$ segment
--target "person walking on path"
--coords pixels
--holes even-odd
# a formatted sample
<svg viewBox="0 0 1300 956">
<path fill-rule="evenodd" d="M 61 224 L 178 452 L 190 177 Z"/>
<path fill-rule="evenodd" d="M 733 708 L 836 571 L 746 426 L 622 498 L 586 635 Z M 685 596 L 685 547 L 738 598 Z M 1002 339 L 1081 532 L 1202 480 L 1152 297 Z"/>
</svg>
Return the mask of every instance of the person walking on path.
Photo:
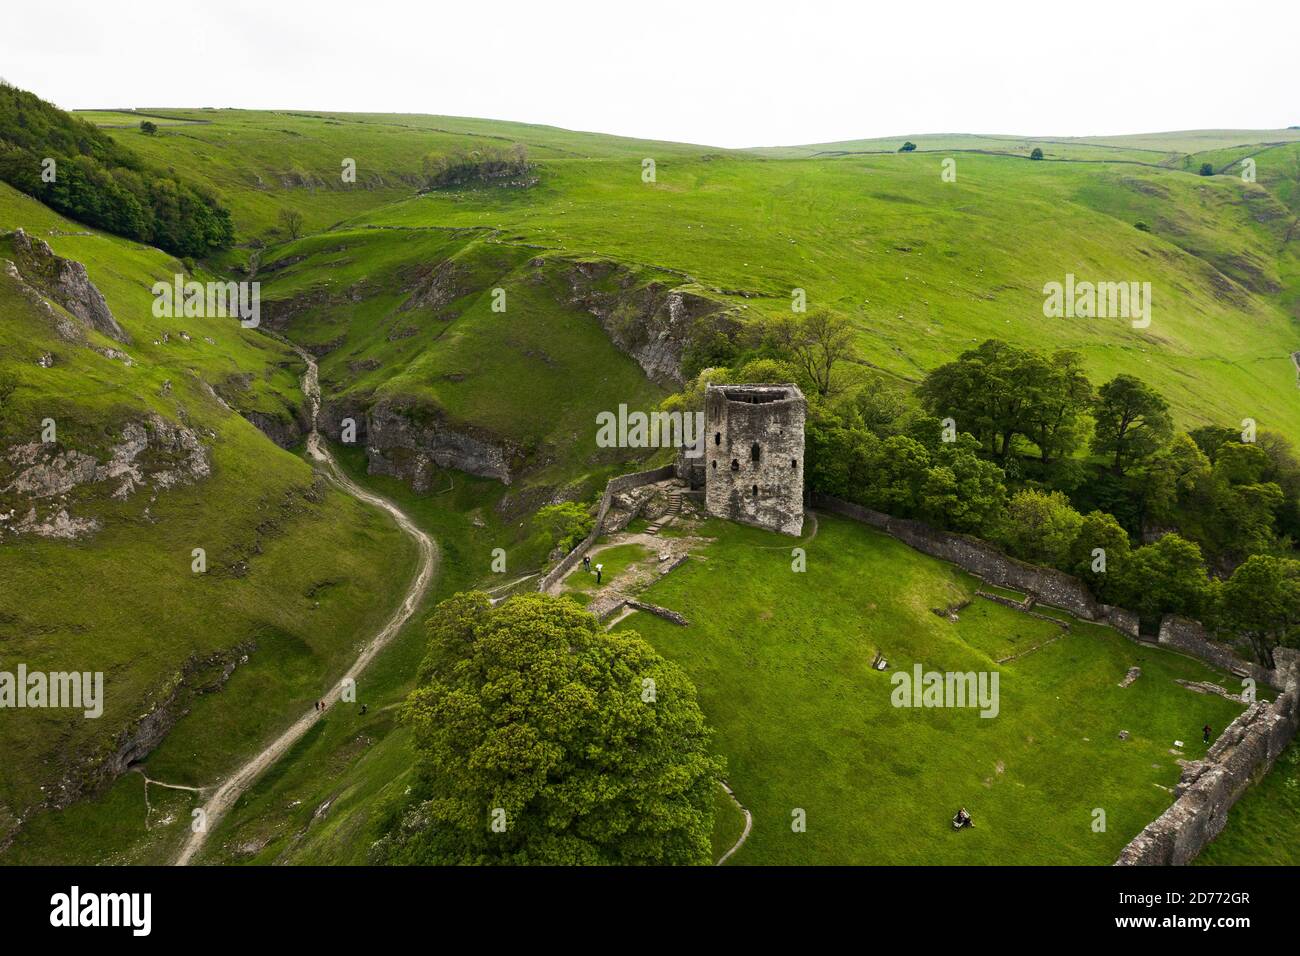
<svg viewBox="0 0 1300 956">
<path fill-rule="evenodd" d="M 596 582 L 598 585 L 601 583 L 603 566 L 602 564 L 595 565 L 596 575 Z"/>
</svg>

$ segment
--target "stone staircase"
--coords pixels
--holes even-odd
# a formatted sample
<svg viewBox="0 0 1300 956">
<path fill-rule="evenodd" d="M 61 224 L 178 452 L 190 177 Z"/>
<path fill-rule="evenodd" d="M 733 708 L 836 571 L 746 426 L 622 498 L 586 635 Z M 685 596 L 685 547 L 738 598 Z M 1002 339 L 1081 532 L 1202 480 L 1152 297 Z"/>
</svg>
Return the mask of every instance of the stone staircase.
<svg viewBox="0 0 1300 956">
<path fill-rule="evenodd" d="M 671 523 L 674 518 L 680 514 L 682 505 L 682 495 L 680 490 L 673 490 L 668 492 L 668 507 L 664 514 L 649 525 L 646 529 L 646 534 L 657 535 L 664 526 Z"/>
</svg>

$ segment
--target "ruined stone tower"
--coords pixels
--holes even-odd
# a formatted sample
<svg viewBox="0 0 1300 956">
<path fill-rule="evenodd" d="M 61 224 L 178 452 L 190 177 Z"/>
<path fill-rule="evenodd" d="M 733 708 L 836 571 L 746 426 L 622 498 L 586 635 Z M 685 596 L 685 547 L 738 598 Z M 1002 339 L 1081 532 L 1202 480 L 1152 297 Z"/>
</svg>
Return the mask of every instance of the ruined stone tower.
<svg viewBox="0 0 1300 956">
<path fill-rule="evenodd" d="M 713 515 L 794 535 L 801 534 L 803 521 L 805 400 L 799 388 L 792 384 L 709 385 L 705 399 L 705 498 L 707 511 Z"/>
</svg>

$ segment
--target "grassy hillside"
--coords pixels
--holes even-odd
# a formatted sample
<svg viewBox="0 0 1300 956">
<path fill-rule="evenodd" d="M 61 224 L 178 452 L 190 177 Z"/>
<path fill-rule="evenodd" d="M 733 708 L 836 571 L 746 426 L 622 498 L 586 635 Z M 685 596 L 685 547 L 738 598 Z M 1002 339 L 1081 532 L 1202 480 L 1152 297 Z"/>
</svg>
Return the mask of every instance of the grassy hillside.
<svg viewBox="0 0 1300 956">
<path fill-rule="evenodd" d="M 7 770 L 0 778 L 0 843 L 23 818 L 28 822 L 6 860 L 74 859 L 87 839 L 66 814 L 33 810 L 68 783 L 95 779 L 94 768 L 139 730 L 139 720 L 181 687 L 180 707 L 194 709 L 166 741 L 174 758 L 164 766 L 173 783 L 206 783 L 301 708 L 348 665 L 356 637 L 388 615 L 415 557 L 392 523 L 317 480 L 304 462 L 280 450 L 218 398 L 217 390 L 250 407 L 272 409 L 297 403 L 293 353 L 229 319 L 155 319 L 148 287 L 181 267 L 164 253 L 78 228 L 4 186 L 0 188 L 0 229 L 19 227 L 49 240 L 56 253 L 82 262 L 133 343 L 125 346 L 89 330 L 82 345 L 55 334 L 58 306 L 49 314 L 24 293 L 18 280 L 0 275 L 0 372 L 14 375 L 18 386 L 0 426 L 0 448 L 39 441 L 42 419 L 55 419 L 59 450 L 106 458 L 129 425 L 156 418 L 198 435 L 210 473 L 169 486 L 153 483 L 122 496 L 117 480 L 82 482 L 57 500 L 75 519 L 98 521 L 100 530 L 71 541 L 10 532 L 0 537 L 5 586 L 0 595 L 0 667 L 104 672 L 104 715 L 93 721 L 67 710 L 7 710 L 0 732 Z M 12 457 L 0 457 L 0 513 L 27 510 L 28 498 L 10 485 L 18 467 Z M 236 671 L 223 693 L 194 698 L 233 660 Z M 170 464 L 167 451 L 150 446 L 138 459 L 147 473 Z M 192 573 L 192 549 L 206 551 L 207 573 Z M 12 244 L 0 243 L 0 256 L 12 257 Z"/>
<path fill-rule="evenodd" d="M 156 136 L 140 134 L 134 114 L 91 110 L 87 118 L 146 157 L 209 183 L 229 202 L 240 238 L 262 237 L 273 231 L 280 208 L 290 207 L 303 213 L 308 231 L 322 230 L 342 219 L 414 193 L 421 184 L 423 157 L 463 147 L 525 145 L 535 160 L 617 155 L 640 161 L 641 156 L 698 153 L 699 148 L 518 123 L 413 114 L 371 114 L 213 109 L 188 110 L 143 108 L 138 112 L 161 126 Z M 341 174 L 345 158 L 356 161 L 356 182 L 344 183 Z"/>
<path fill-rule="evenodd" d="M 1293 866 L 1300 864 L 1300 743 L 1294 742 L 1279 756 L 1273 770 L 1229 811 L 1227 828 L 1196 858 L 1196 865 L 1239 866 L 1258 866 L 1262 865 Z"/>
<path fill-rule="evenodd" d="M 909 381 L 988 335 L 1037 346 L 1069 346 L 1083 350 L 1095 379 L 1130 371 L 1166 392 L 1185 426 L 1248 417 L 1300 439 L 1300 414 L 1290 353 L 1300 348 L 1295 322 L 1300 289 L 1294 197 L 1300 175 L 1293 153 L 1300 131 L 1211 131 L 1054 140 L 1008 137 L 915 137 L 917 154 L 848 155 L 856 150 L 727 151 L 569 132 L 527 125 L 445 117 L 206 110 L 148 110 L 152 114 L 204 122 L 148 137 L 120 128 L 109 133 L 215 187 L 234 211 L 239 235 L 276 240 L 275 218 L 284 206 L 303 212 L 306 232 L 381 227 L 490 230 L 492 241 L 524 250 L 599 258 L 681 273 L 748 314 L 784 312 L 793 287 L 806 289 L 811 305 L 843 312 L 856 322 L 861 359 Z M 481 145 L 526 143 L 539 181 L 533 188 L 467 188 L 416 195 L 423 157 Z M 1152 327 L 1138 331 L 1122 320 L 1045 319 L 1042 286 L 1068 274 L 1095 280 L 1151 282 L 1154 298 Z M 353 246 L 348 258 L 354 274 L 460 254 L 434 249 L 428 238 L 406 235 Z M 327 280 L 338 260 L 321 255 L 299 268 L 298 285 Z M 1259 183 L 1243 183 L 1234 166 L 1244 154 L 1257 157 Z M 960 149 L 955 183 L 942 179 L 940 150 Z M 345 185 L 336 171 L 346 157 L 358 160 L 358 182 Z M 1031 163 L 1022 158 L 1036 145 L 1061 162 Z M 1195 175 L 1202 159 L 1231 174 L 1206 178 Z M 656 183 L 642 182 L 644 158 L 656 160 Z M 482 281 L 497 278 L 504 262 L 483 270 Z M 885 140 L 836 145 L 886 148 Z M 287 251 L 277 246 L 264 256 L 270 262 Z"/>
<path fill-rule="evenodd" d="M 808 572 L 792 574 L 787 538 L 712 520 L 702 529 L 717 541 L 651 588 L 647 599 L 683 612 L 691 623 L 686 629 L 638 612 L 616 626 L 635 630 L 688 671 L 716 733 L 715 746 L 728 760 L 728 779 L 755 818 L 755 830 L 733 862 L 743 864 L 912 863 L 1110 863 L 1121 847 L 1170 802 L 1181 756 L 1191 759 L 1205 751 L 1196 730 L 1205 722 L 1224 727 L 1241 707 L 1180 688 L 1173 678 L 1229 680 L 1193 660 L 1135 644 L 1107 629 L 1072 621 L 1070 633 L 979 598 L 953 624 L 930 610 L 973 597 L 973 579 L 852 522 L 821 515 L 818 535 L 807 543 Z M 344 708 L 247 794 L 209 843 L 208 862 L 276 864 L 362 864 L 405 789 L 411 767 L 409 739 L 396 714 L 423 645 L 414 630 L 378 662 L 366 716 Z M 919 661 L 927 669 L 998 670 L 1001 678 L 1000 716 L 985 720 L 972 711 L 895 709 L 889 676 Z M 743 825 L 728 801 L 714 837 L 718 856 L 733 843 Z M 974 813 L 977 829 L 955 835 L 947 822 L 959 804 Z M 795 808 L 807 811 L 808 832 L 794 834 L 789 825 Z M 1107 832 L 1092 831 L 1092 811 L 1099 806 L 1107 813 Z M 1144 675 L 1128 689 L 1117 684 L 1134 663 Z M 868 667 L 877 649 L 890 659 L 887 673 Z M 436 504 L 423 518 L 449 532 Z M 486 581 L 464 576 L 441 593 Z M 618 561 L 604 557 L 612 581 Z"/>
<path fill-rule="evenodd" d="M 1034 148 L 1041 148 L 1045 160 L 1060 159 L 1079 161 L 1123 161 L 1169 166 L 1180 166 L 1186 156 L 1213 150 L 1226 150 L 1265 143 L 1300 142 L 1300 129 L 1272 130 L 1205 130 L 1089 137 L 1024 136 L 963 134 L 927 134 L 841 141 L 793 146 L 760 147 L 749 152 L 779 158 L 804 158 L 852 153 L 895 152 L 906 142 L 911 141 L 918 151 L 978 151 L 1028 157 Z"/>
<path fill-rule="evenodd" d="M 481 120 L 405 115 L 150 109 L 92 115 L 114 139 L 213 188 L 232 211 L 240 246 L 197 267 L 259 279 L 268 323 L 318 354 L 326 407 L 394 402 L 510 448 L 513 486 L 438 469 L 427 493 L 382 476 L 366 477 L 435 535 L 445 555 L 438 597 L 468 586 L 497 586 L 541 567 L 551 543 L 530 522 L 536 507 L 559 498 L 590 500 L 607 476 L 647 456 L 595 448 L 595 412 L 653 405 L 667 393 L 617 347 L 573 289 L 575 262 L 617 269 L 606 291 L 633 294 L 656 282 L 714 300 L 740 321 L 787 311 L 792 289 L 853 320 L 860 363 L 908 383 L 983 338 L 1081 350 L 1094 381 L 1130 371 L 1164 392 L 1183 426 L 1251 418 L 1300 442 L 1300 394 L 1291 353 L 1300 350 L 1300 147 L 1296 131 L 1221 131 L 1062 141 L 993 137 L 913 137 L 915 154 L 883 141 L 733 152 Z M 1172 678 L 1211 676 L 1200 664 L 1142 649 L 1107 631 L 1076 624 L 1068 636 L 1000 668 L 1005 706 L 1000 720 L 890 709 L 866 663 L 878 643 L 894 664 L 983 668 L 1058 631 L 993 604 L 973 604 L 955 626 L 929 612 L 971 592 L 971 580 L 867 531 L 827 518 L 796 588 L 788 588 L 789 550 L 758 532 L 720 525 L 707 559 L 678 569 L 650 595 L 693 620 L 686 632 L 640 614 L 627 620 L 691 673 L 757 828 L 737 862 L 1104 862 L 1166 804 L 1178 773 L 1171 740 L 1198 754 L 1200 724 L 1226 725 L 1234 705 L 1181 690 Z M 24 402 L 51 402 L 87 443 L 143 407 L 211 429 L 214 471 L 206 483 L 165 493 L 149 514 L 101 501 L 112 523 L 92 547 L 53 543 L 22 552 L 29 583 L 71 551 L 90 553 L 72 579 L 113 581 L 124 594 L 109 661 L 144 689 L 190 652 L 257 636 L 260 649 L 220 693 L 202 699 L 144 768 L 156 781 L 203 786 L 252 749 L 340 668 L 349 641 L 389 607 L 411 557 L 382 521 L 311 487 L 309 471 L 215 401 L 285 420 L 300 414 L 296 358 L 271 338 L 218 321 L 153 319 L 148 286 L 183 267 L 161 253 L 87 232 L 16 194 L 0 192 L 0 229 L 21 225 L 85 265 L 134 339 L 130 369 L 92 352 L 40 371 L 34 316 L 15 322 L 0 362 L 19 369 Z M 363 690 L 369 713 L 338 707 L 238 803 L 205 850 L 207 861 L 358 863 L 405 786 L 410 747 L 395 715 L 424 647 L 417 622 L 378 659 Z M 34 819 L 10 855 L 23 861 L 97 859 L 162 861 L 184 831 L 193 794 L 150 786 L 144 816 L 145 778 L 131 773 L 100 800 Z M 1088 280 L 1151 282 L 1153 322 L 1044 318 L 1042 286 L 1071 273 Z M 420 193 L 425 156 L 518 142 L 527 145 L 538 182 L 526 188 L 482 185 Z M 220 582 L 188 578 L 189 540 L 204 533 L 225 567 L 248 557 L 249 576 Z M 169 635 L 157 639 L 156 593 L 171 594 Z M 277 221 L 285 208 L 303 215 L 303 237 L 289 240 Z M 978 829 L 954 836 L 947 820 L 965 802 Z M 256 534 L 288 494 L 291 512 L 269 523 L 273 545 Z M 790 834 L 791 808 L 809 810 L 809 833 Z M 1245 183 L 1235 171 L 1247 155 L 1258 162 L 1258 183 Z M 509 573 L 490 573 L 492 548 L 508 550 Z M 365 474 L 365 450 L 343 449 L 350 470 Z M 1116 682 L 1137 661 L 1145 676 L 1125 691 Z M 167 579 L 170 551 L 182 550 L 181 581 Z M 1108 832 L 1091 832 L 1092 808 L 1107 809 Z M 138 647 L 157 640 L 165 652 L 142 665 Z M 145 114 L 161 125 L 155 137 L 134 128 Z M 339 178 L 344 159 L 356 160 L 357 183 Z M 956 182 L 941 177 L 947 156 L 956 156 Z M 643 159 L 655 159 L 655 182 L 643 181 Z M 1203 161 L 1228 175 L 1196 176 Z"/>
<path fill-rule="evenodd" d="M 1071 347 L 1082 351 L 1094 380 L 1129 371 L 1166 394 L 1184 425 L 1237 421 L 1247 416 L 1300 439 L 1300 413 L 1291 354 L 1300 344 L 1293 309 L 1300 271 L 1285 208 L 1261 185 L 1133 166 L 1035 163 L 994 156 L 961 157 L 956 182 L 943 182 L 938 156 L 910 155 L 828 160 L 682 159 L 659 163 L 655 185 L 643 184 L 635 163 L 608 161 L 547 163 L 541 185 L 524 196 L 486 191 L 421 196 L 379 210 L 350 224 L 493 226 L 521 243 L 679 270 L 752 314 L 788 310 L 792 288 L 805 288 L 811 307 L 827 307 L 853 318 L 862 360 L 908 381 L 990 335 L 1037 347 Z M 1069 274 L 1094 280 L 1151 282 L 1153 301 L 1152 326 L 1136 330 L 1124 319 L 1052 319 L 1043 317 L 1043 285 Z"/>
</svg>

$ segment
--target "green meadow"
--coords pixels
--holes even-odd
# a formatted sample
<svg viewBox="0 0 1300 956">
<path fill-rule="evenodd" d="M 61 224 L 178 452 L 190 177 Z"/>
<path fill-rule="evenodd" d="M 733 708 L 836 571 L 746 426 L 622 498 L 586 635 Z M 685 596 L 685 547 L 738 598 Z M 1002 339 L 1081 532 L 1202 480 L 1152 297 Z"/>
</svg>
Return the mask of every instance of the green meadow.
<svg viewBox="0 0 1300 956">
<path fill-rule="evenodd" d="M 1109 864 L 1129 840 L 1168 805 L 1183 760 L 1203 755 L 1199 729 L 1205 722 L 1220 729 L 1242 710 L 1239 704 L 1185 690 L 1174 679 L 1230 681 L 1197 661 L 1132 641 L 1105 627 L 1072 620 L 1068 631 L 973 595 L 976 580 L 873 530 L 821 514 L 817 536 L 805 542 L 807 571 L 793 572 L 789 538 L 712 520 L 700 531 L 717 541 L 646 591 L 646 599 L 682 613 L 691 624 L 686 629 L 639 611 L 617 625 L 639 633 L 692 676 L 716 733 L 715 746 L 727 759 L 729 783 L 754 816 L 754 830 L 733 864 Z M 997 716 L 981 717 L 979 709 L 896 707 L 893 674 L 911 674 L 916 663 L 926 671 L 988 672 L 1000 676 Z M 954 833 L 949 821 L 961 805 L 971 811 L 975 828 Z M 932 611 L 973 598 L 954 623 Z M 1128 688 L 1118 687 L 1129 667 L 1137 665 L 1142 676 Z M 889 662 L 884 672 L 870 668 L 878 652 Z M 803 811 L 807 830 L 795 830 L 796 811 Z"/>
</svg>

